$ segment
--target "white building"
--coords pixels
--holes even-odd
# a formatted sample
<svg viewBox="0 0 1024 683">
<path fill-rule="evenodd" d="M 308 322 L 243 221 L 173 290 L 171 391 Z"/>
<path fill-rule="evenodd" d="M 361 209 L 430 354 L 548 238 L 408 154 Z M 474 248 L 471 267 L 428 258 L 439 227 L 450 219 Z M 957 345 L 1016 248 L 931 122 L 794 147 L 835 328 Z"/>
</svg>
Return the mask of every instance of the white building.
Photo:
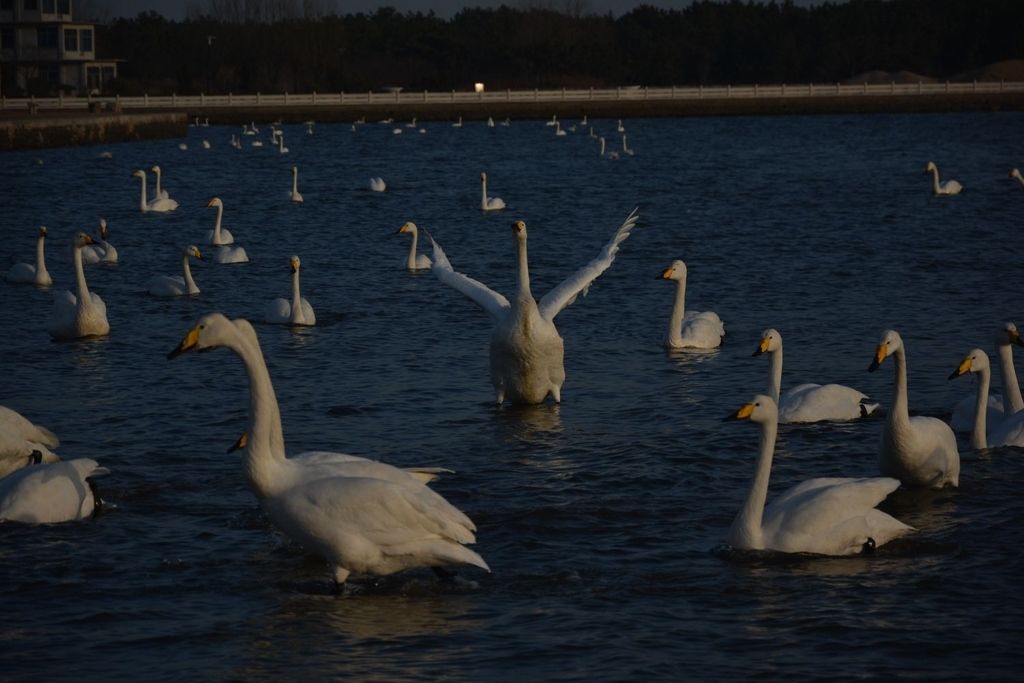
<svg viewBox="0 0 1024 683">
<path fill-rule="evenodd" d="M 0 94 L 11 95 L 29 92 L 35 94 L 55 94 L 60 91 L 83 95 L 93 92 L 102 92 L 106 84 L 117 76 L 117 63 L 112 60 L 98 61 L 95 57 L 95 24 L 72 21 L 72 0 L 0 0 Z"/>
</svg>

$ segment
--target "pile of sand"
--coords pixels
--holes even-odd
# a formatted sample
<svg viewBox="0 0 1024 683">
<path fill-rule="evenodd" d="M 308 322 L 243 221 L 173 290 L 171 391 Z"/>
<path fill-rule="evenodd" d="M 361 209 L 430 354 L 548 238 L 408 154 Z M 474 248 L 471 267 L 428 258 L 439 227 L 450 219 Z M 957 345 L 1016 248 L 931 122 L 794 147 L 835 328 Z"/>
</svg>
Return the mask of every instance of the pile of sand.
<svg viewBox="0 0 1024 683">
<path fill-rule="evenodd" d="M 998 62 L 954 75 L 949 80 L 953 82 L 970 82 L 974 81 L 983 82 L 1016 81 L 1024 81 L 1024 60 L 1019 59 Z"/>
</svg>

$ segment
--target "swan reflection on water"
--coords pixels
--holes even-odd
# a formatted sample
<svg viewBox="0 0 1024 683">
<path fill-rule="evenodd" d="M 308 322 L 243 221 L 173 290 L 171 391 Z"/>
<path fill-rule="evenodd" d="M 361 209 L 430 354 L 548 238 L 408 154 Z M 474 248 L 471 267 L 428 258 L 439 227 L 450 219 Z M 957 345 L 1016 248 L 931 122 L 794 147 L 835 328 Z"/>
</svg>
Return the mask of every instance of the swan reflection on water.
<svg viewBox="0 0 1024 683">
<path fill-rule="evenodd" d="M 505 440 L 512 439 L 536 446 L 555 446 L 565 430 L 560 416 L 561 404 L 546 403 L 533 405 L 505 405 L 495 410 L 495 420 L 500 434 Z"/>
</svg>

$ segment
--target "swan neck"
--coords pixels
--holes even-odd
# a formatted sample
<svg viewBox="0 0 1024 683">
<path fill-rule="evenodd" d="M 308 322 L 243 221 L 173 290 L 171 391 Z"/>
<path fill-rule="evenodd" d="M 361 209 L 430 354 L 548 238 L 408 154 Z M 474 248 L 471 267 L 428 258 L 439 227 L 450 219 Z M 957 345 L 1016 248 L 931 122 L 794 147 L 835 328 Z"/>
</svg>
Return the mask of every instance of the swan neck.
<svg viewBox="0 0 1024 683">
<path fill-rule="evenodd" d="M 892 405 L 888 418 L 888 423 L 895 428 L 909 429 L 909 420 L 906 357 L 904 348 L 901 346 L 894 354 L 895 381 L 894 386 L 894 393 Z"/>
<path fill-rule="evenodd" d="M 974 425 L 971 442 L 972 448 L 977 449 L 987 449 L 987 412 L 991 373 L 990 368 L 984 368 L 979 374 L 977 390 Z"/>
<path fill-rule="evenodd" d="M 275 491 L 275 466 L 284 462 L 285 447 L 279 407 L 266 364 L 258 342 L 252 343 L 240 337 L 231 347 L 243 360 L 250 385 L 249 420 L 248 427 L 249 441 L 243 459 L 243 464 L 250 485 L 259 497 L 271 496 Z"/>
<path fill-rule="evenodd" d="M 292 191 L 293 195 L 297 194 L 298 190 L 297 189 L 297 178 L 298 174 L 297 171 L 293 171 L 292 176 L 293 176 Z"/>
<path fill-rule="evenodd" d="M 73 248 L 73 261 L 75 270 L 77 287 L 78 305 L 80 308 L 84 305 L 91 304 L 91 298 L 87 287 L 83 264 L 81 247 L 75 245 Z"/>
<path fill-rule="evenodd" d="M 933 192 L 937 195 L 940 191 L 939 174 L 937 168 L 933 168 L 931 172 L 933 177 Z"/>
<path fill-rule="evenodd" d="M 36 271 L 37 281 L 43 274 L 48 274 L 45 263 L 45 235 L 40 235 L 37 240 L 36 249 Z"/>
<path fill-rule="evenodd" d="M 777 349 L 771 352 L 770 363 L 770 380 L 768 393 L 778 404 L 780 399 L 783 361 L 783 349 L 781 345 Z"/>
<path fill-rule="evenodd" d="M 518 260 L 517 279 L 516 283 L 517 289 L 517 298 L 533 300 L 532 294 L 530 288 L 527 249 L 526 239 L 518 241 Z"/>
<path fill-rule="evenodd" d="M 675 346 L 681 345 L 682 339 L 682 326 L 685 315 L 686 278 L 684 277 L 676 281 L 676 293 L 672 312 L 669 325 L 669 338 L 671 342 L 676 342 Z"/>
<path fill-rule="evenodd" d="M 481 208 L 485 210 L 487 209 L 487 187 L 485 178 L 481 178 Z"/>
<path fill-rule="evenodd" d="M 188 253 L 184 253 L 182 260 L 182 265 L 183 277 L 189 294 L 196 294 L 200 291 L 192 276 L 190 268 L 190 257 Z"/>
<path fill-rule="evenodd" d="M 418 231 L 413 230 L 411 234 L 412 236 L 409 251 L 407 262 L 407 268 L 410 270 L 416 270 L 416 259 L 418 240 Z"/>
<path fill-rule="evenodd" d="M 759 549 L 763 547 L 762 538 L 762 524 L 764 507 L 766 501 L 777 431 L 777 419 L 761 425 L 759 452 L 755 474 L 745 503 L 734 522 L 731 537 L 735 539 L 738 533 L 745 540 L 744 547 Z"/>
<path fill-rule="evenodd" d="M 291 322 L 304 322 L 304 318 L 302 306 L 302 302 L 300 292 L 300 280 L 299 269 L 295 269 L 292 275 L 292 295 L 291 318 Z"/>
<path fill-rule="evenodd" d="M 213 242 L 214 245 L 221 245 L 222 243 L 221 225 L 222 223 L 223 205 L 219 205 L 215 207 L 216 209 L 216 217 L 214 229 Z"/>
<path fill-rule="evenodd" d="M 1000 364 L 1000 371 L 1002 376 L 1004 416 L 1009 416 L 1024 409 L 1024 404 L 1013 361 L 1013 350 L 1011 344 L 1000 344 L 997 348 Z"/>
<path fill-rule="evenodd" d="M 146 196 L 146 180 L 145 173 L 138 177 L 140 178 L 140 211 L 148 211 L 148 204 Z"/>
<path fill-rule="evenodd" d="M 159 170 L 154 171 L 156 177 L 155 190 L 155 198 L 160 200 L 161 190 L 161 171 Z"/>
</svg>

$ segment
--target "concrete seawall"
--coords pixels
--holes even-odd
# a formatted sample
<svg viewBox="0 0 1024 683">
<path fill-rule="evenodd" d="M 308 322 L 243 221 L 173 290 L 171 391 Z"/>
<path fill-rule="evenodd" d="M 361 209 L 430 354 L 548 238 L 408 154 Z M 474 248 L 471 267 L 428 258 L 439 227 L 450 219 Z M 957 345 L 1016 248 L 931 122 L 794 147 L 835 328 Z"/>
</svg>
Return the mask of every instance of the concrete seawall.
<svg viewBox="0 0 1024 683">
<path fill-rule="evenodd" d="M 20 113 L 16 115 L 9 113 L 0 120 L 0 150 L 30 149 L 76 145 L 86 145 L 171 137 L 184 137 L 187 129 L 187 118 L 185 112 L 131 113 L 74 113 L 45 112 L 38 114 Z"/>
</svg>

